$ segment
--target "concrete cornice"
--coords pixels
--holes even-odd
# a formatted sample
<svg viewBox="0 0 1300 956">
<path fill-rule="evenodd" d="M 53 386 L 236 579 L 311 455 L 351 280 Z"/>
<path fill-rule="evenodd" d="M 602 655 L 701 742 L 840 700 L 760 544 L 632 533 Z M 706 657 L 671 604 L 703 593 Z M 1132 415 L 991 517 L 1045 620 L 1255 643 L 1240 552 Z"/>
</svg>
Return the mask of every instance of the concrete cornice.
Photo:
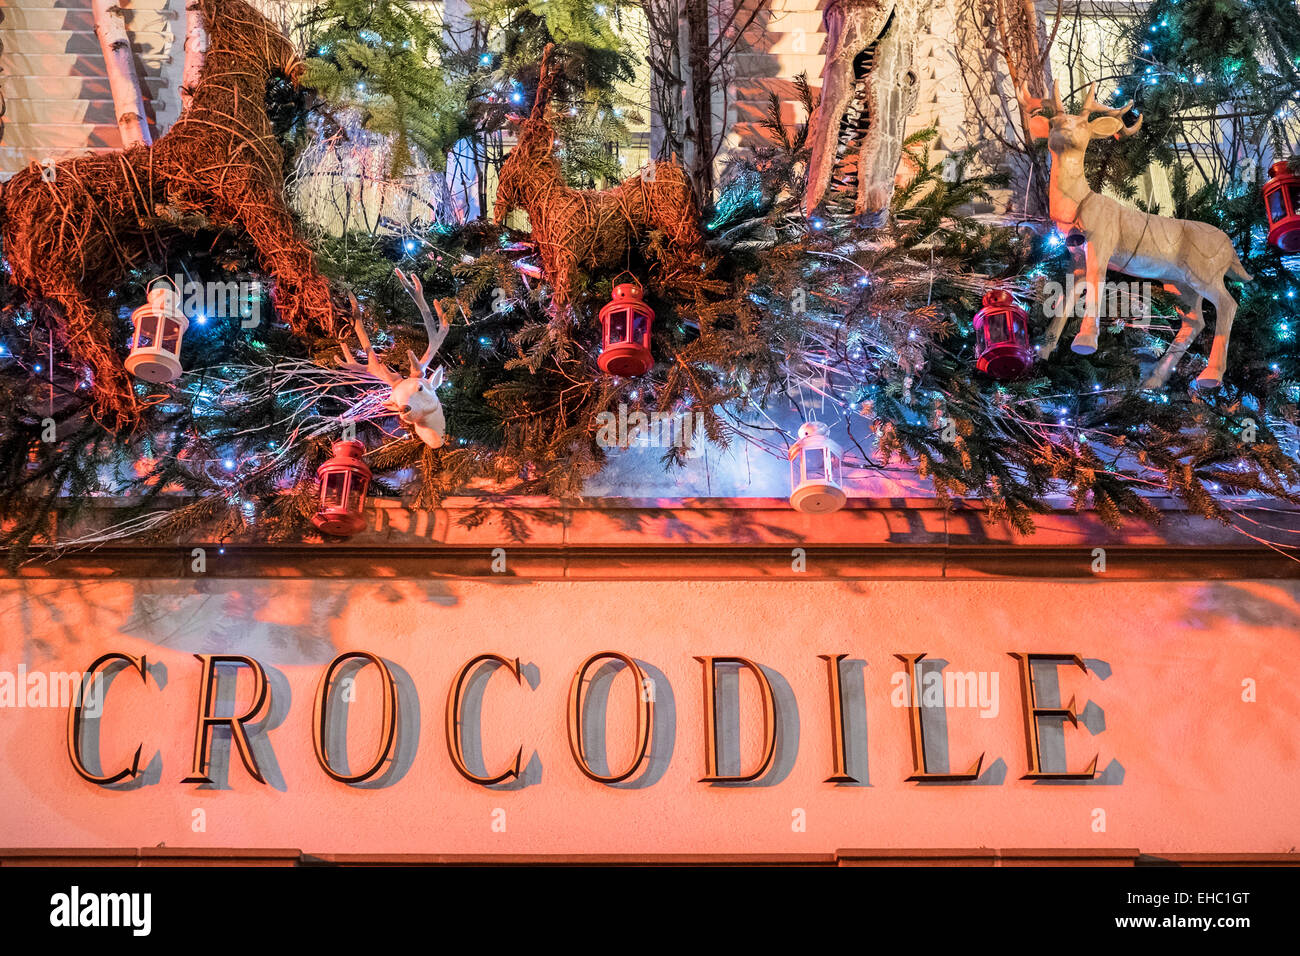
<svg viewBox="0 0 1300 956">
<path fill-rule="evenodd" d="M 372 504 L 368 529 L 343 543 L 308 541 L 272 544 L 206 540 L 148 543 L 119 542 L 52 555 L 43 553 L 14 572 L 20 577 L 307 578 L 670 579 L 715 580 L 1078 578 L 1105 580 L 1300 578 L 1300 562 L 1241 533 L 1285 543 L 1300 544 L 1300 512 L 1288 505 L 1263 501 L 1238 506 L 1233 527 L 1189 515 L 1176 502 L 1156 500 L 1165 517 L 1157 526 L 1130 519 L 1118 531 L 1106 527 L 1094 513 L 1060 509 L 1038 517 L 1036 534 L 1023 537 L 977 504 L 959 503 L 949 510 L 932 499 L 853 499 L 842 511 L 819 517 L 793 511 L 784 499 L 591 499 L 568 501 L 544 498 L 447 498 L 439 509 L 413 510 L 385 500 Z M 62 542 L 111 523 L 118 508 L 108 501 L 83 526 L 61 529 Z M 204 548 L 204 572 L 192 572 L 193 548 Z M 1105 572 L 1096 572 L 1098 548 L 1104 549 Z"/>
</svg>

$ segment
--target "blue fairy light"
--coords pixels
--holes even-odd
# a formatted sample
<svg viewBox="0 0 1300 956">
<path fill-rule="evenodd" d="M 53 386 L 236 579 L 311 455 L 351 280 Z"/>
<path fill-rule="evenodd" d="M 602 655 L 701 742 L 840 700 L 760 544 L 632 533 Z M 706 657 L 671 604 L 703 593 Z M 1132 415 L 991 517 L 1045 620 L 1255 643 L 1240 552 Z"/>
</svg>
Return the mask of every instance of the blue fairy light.
<svg viewBox="0 0 1300 956">
<path fill-rule="evenodd" d="M 810 227 L 817 232 L 824 228 L 824 220 L 818 217 L 813 217 L 810 221 Z"/>
<path fill-rule="evenodd" d="M 480 64 L 486 66 L 491 65 L 492 61 L 492 54 L 487 52 L 480 55 Z"/>
</svg>

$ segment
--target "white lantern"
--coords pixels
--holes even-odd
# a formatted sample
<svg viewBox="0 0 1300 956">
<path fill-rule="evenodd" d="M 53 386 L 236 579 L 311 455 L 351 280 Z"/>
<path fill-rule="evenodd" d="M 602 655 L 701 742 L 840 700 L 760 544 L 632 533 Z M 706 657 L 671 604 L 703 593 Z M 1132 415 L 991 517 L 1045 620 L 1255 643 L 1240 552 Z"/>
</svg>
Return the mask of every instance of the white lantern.
<svg viewBox="0 0 1300 956">
<path fill-rule="evenodd" d="M 179 358 L 183 336 L 189 323 L 180 307 L 180 297 L 177 291 L 163 284 L 149 290 L 146 304 L 136 309 L 132 315 L 134 330 L 131 351 L 125 362 L 126 371 L 141 379 L 155 384 L 173 381 L 181 375 L 182 368 Z"/>
<path fill-rule="evenodd" d="M 827 425 L 819 422 L 808 422 L 799 427 L 799 438 L 789 450 L 792 492 L 789 501 L 793 508 L 802 512 L 818 514 L 832 512 L 843 507 L 847 499 L 842 483 L 842 448 L 829 438 Z"/>
</svg>

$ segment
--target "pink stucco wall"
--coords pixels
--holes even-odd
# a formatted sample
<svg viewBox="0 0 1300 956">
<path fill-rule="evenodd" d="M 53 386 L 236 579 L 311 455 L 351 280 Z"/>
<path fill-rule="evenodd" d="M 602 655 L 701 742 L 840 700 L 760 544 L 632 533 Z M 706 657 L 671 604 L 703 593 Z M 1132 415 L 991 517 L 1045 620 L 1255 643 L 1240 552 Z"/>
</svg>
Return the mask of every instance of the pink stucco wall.
<svg viewBox="0 0 1300 956">
<path fill-rule="evenodd" d="M 1028 581 L 538 582 L 371 580 L 120 580 L 9 580 L 0 582 L 0 672 L 81 670 L 104 651 L 119 650 L 166 666 L 165 688 L 124 675 L 110 689 L 101 736 L 105 766 L 118 767 L 142 742 L 149 784 L 120 792 L 94 786 L 75 775 L 65 750 L 66 711 L 50 708 L 0 708 L 0 847 L 293 847 L 308 852 L 548 853 L 821 852 L 846 847 L 1136 847 L 1145 852 L 1284 852 L 1300 843 L 1300 692 L 1297 683 L 1300 582 L 1128 583 Z M 580 775 L 568 750 L 564 710 L 572 673 L 587 654 L 619 650 L 661 671 L 668 686 L 656 694 L 661 719 L 671 711 L 676 728 L 654 744 L 658 759 L 672 751 L 663 776 L 644 788 L 609 788 Z M 312 703 L 322 671 L 332 656 L 352 648 L 376 652 L 405 671 L 419 699 L 402 699 L 406 741 L 419 744 L 410 767 L 387 787 L 368 789 L 331 781 L 316 765 L 311 742 Z M 693 655 L 747 655 L 782 676 L 797 703 L 797 722 L 787 706 L 779 783 L 743 788 L 704 785 L 701 669 Z M 232 755 L 227 791 L 182 784 L 191 760 L 200 668 L 194 652 L 253 655 L 271 672 L 277 710 L 288 709 L 267 737 L 275 757 L 265 786 L 254 782 Z M 957 707 L 946 713 L 953 769 L 965 769 L 983 749 L 990 774 L 978 785 L 912 784 L 908 714 L 890 703 L 897 652 L 947 659 L 952 669 L 999 673 L 996 717 Z M 1062 691 L 1090 709 L 1089 725 L 1064 732 L 1069 765 L 1078 769 L 1097 752 L 1106 783 L 1041 785 L 1020 779 L 1026 764 L 1020 685 L 1011 652 L 1076 653 L 1110 668 L 1060 670 Z M 488 650 L 520 659 L 540 682 L 522 689 L 500 670 L 487 682 L 482 732 L 488 767 L 503 763 L 519 745 L 540 764 L 540 780 L 518 790 L 492 791 L 465 781 L 448 762 L 443 723 L 448 686 L 463 661 Z M 826 785 L 831 753 L 825 653 L 861 658 L 870 787 Z M 377 738 L 373 674 L 361 673 L 351 728 L 353 764 L 360 764 Z M 618 677 L 610 699 L 610 763 L 628 754 L 633 707 L 630 680 Z M 743 750 L 757 751 L 758 715 L 748 680 L 743 682 Z M 1255 682 L 1257 701 L 1242 700 L 1245 680 Z M 807 830 L 793 827 L 802 809 Z"/>
</svg>

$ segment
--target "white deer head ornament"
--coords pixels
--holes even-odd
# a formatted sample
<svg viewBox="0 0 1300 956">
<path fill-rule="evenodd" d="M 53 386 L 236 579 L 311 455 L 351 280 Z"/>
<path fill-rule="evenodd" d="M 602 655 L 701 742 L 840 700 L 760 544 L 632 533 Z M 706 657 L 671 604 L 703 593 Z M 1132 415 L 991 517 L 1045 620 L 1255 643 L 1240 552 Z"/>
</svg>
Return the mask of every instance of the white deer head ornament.
<svg viewBox="0 0 1300 956">
<path fill-rule="evenodd" d="M 446 441 L 445 420 L 437 389 L 443 382 L 444 369 L 440 365 L 431 375 L 427 374 L 435 355 L 448 334 L 449 324 L 439 302 L 433 302 L 438 318 L 437 325 L 424 297 L 421 281 L 418 277 L 394 270 L 398 281 L 414 301 L 425 325 L 429 344 L 420 358 L 409 350 L 410 374 L 404 377 L 389 367 L 373 348 L 365 331 L 359 308 L 354 297 L 350 297 L 354 328 L 367 357 L 366 365 L 357 364 L 344 348 L 341 365 L 346 370 L 365 375 L 388 385 L 391 391 L 381 406 L 391 412 L 424 443 L 432 448 L 440 448 Z"/>
</svg>

